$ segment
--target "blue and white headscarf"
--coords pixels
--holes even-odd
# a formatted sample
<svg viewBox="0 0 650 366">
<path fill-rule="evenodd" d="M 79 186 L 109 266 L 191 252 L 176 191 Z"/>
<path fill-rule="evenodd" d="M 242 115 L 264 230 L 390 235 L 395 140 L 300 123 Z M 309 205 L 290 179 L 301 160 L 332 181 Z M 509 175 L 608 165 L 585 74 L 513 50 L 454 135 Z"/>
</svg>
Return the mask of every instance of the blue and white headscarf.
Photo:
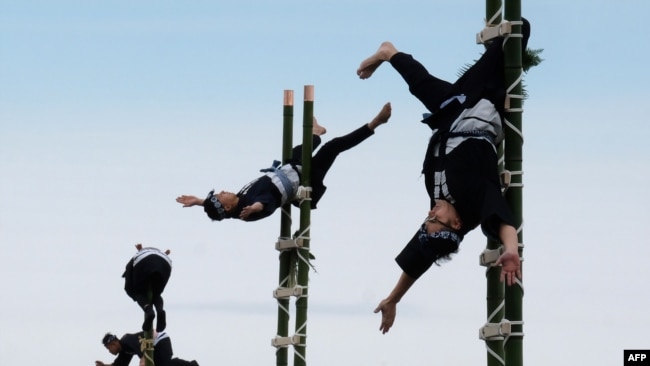
<svg viewBox="0 0 650 366">
<path fill-rule="evenodd" d="M 226 213 L 224 208 L 217 198 L 214 194 L 214 190 L 209 192 L 209 193 L 204 202 L 204 210 L 207 215 L 213 220 L 220 221 L 226 217 Z"/>
</svg>

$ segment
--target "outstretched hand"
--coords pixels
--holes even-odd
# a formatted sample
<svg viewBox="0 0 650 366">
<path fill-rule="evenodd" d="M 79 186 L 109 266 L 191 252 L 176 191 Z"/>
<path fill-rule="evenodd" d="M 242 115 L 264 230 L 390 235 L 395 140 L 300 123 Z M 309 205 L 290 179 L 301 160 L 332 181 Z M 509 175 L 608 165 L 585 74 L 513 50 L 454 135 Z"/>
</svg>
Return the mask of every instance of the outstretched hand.
<svg viewBox="0 0 650 366">
<path fill-rule="evenodd" d="M 243 207 L 241 212 L 239 216 L 239 218 L 243 220 L 247 219 L 250 215 L 263 210 L 264 206 L 261 202 L 256 202 L 251 205 Z"/>
<path fill-rule="evenodd" d="M 383 299 L 374 311 L 374 313 L 382 312 L 382 318 L 379 330 L 384 334 L 387 333 L 392 326 L 394 322 L 396 315 L 396 303 L 390 301 L 386 299 Z"/>
<path fill-rule="evenodd" d="M 204 200 L 199 198 L 195 196 L 187 195 L 182 195 L 176 198 L 176 202 L 183 204 L 183 207 L 190 207 L 198 205 L 203 205 Z"/>
<path fill-rule="evenodd" d="M 501 269 L 500 280 L 504 282 L 504 279 L 509 286 L 515 283 L 517 278 L 522 279 L 521 270 L 521 265 L 520 258 L 518 252 L 514 251 L 507 251 L 503 252 L 497 260 L 495 265 L 503 267 Z"/>
</svg>

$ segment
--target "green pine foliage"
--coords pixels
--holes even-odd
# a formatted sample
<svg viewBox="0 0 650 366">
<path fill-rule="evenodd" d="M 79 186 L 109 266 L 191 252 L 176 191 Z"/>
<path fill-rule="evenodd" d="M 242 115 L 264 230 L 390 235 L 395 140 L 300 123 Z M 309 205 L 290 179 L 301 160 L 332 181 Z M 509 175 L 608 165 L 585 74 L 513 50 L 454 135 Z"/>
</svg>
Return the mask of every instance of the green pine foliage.
<svg viewBox="0 0 650 366">
<path fill-rule="evenodd" d="M 524 72 L 527 73 L 530 68 L 534 67 L 539 65 L 543 60 L 540 56 L 544 49 L 533 49 L 527 48 L 524 53 L 522 59 L 522 67 Z"/>
</svg>

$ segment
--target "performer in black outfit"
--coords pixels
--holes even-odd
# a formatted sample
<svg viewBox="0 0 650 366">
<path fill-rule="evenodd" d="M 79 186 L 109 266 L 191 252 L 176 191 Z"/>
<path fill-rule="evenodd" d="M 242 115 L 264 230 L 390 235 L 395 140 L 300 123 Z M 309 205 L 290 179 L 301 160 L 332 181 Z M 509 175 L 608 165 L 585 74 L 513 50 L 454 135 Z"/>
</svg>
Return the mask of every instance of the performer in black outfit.
<svg viewBox="0 0 650 366">
<path fill-rule="evenodd" d="M 128 366 L 134 356 L 138 356 L 141 360 L 143 356 L 140 342 L 144 336 L 144 332 L 128 333 L 121 338 L 107 332 L 102 339 L 102 343 L 110 353 L 117 356 L 111 364 L 106 364 L 101 361 L 95 361 L 96 366 Z M 195 360 L 189 361 L 173 357 L 173 351 L 170 337 L 164 332 L 155 334 L 154 341 L 154 364 L 157 366 L 200 366 Z"/>
<path fill-rule="evenodd" d="M 422 121 L 430 127 L 433 133 L 429 143 L 423 165 L 426 188 L 430 198 L 430 208 L 424 222 L 396 259 L 403 272 L 392 292 L 380 303 L 374 312 L 382 312 L 381 332 L 386 333 L 394 323 L 396 305 L 417 279 L 435 263 L 450 258 L 451 254 L 456 252 L 465 234 L 480 225 L 486 235 L 502 242 L 506 248 L 496 263 L 502 266 L 501 279 L 512 285 L 521 274 L 516 224 L 501 192 L 498 170 L 496 145 L 504 138 L 502 128 L 506 90 L 504 82 L 502 46 L 505 38 L 498 38 L 491 41 L 481 58 L 453 84 L 432 76 L 424 67 L 410 55 L 399 51 L 389 42 L 382 43 L 376 53 L 362 62 L 356 73 L 362 79 L 368 79 L 383 62 L 388 61 L 408 84 L 410 92 L 423 103 L 431 113 Z M 530 32 L 530 24 L 523 19 L 522 34 L 522 52 L 526 47 Z"/>
<path fill-rule="evenodd" d="M 255 221 L 269 216 L 279 207 L 294 200 L 300 181 L 302 145 L 293 148 L 291 161 L 287 164 L 263 170 L 266 174 L 245 185 L 237 194 L 225 191 L 215 194 L 212 190 L 206 199 L 185 195 L 180 196 L 175 200 L 185 207 L 198 206 L 203 206 L 205 212 L 213 220 L 220 221 L 226 218 L 235 218 L 247 221 Z M 312 170 L 311 183 L 312 187 L 311 206 L 315 209 L 318 202 L 327 188 L 323 183 L 325 176 L 339 154 L 357 145 L 374 134 L 374 130 L 380 125 L 387 122 L 391 115 L 391 106 L 388 102 L 373 120 L 344 136 L 335 138 L 323 145 L 312 158 Z M 313 149 L 317 148 L 321 141 L 320 136 L 327 131 L 314 120 L 313 129 Z"/>
<path fill-rule="evenodd" d="M 156 327 L 156 331 L 161 332 L 166 328 L 166 315 L 162 294 L 169 279 L 171 274 L 172 262 L 168 255 L 170 250 L 163 252 L 156 248 L 148 247 L 144 249 L 140 243 L 135 246 L 139 250 L 127 263 L 123 277 L 125 281 L 124 289 L 128 296 L 132 298 L 144 310 L 144 320 L 142 328 L 145 331 L 151 330 L 153 326 L 153 319 L 157 318 Z M 151 301 L 148 299 L 151 294 Z"/>
</svg>

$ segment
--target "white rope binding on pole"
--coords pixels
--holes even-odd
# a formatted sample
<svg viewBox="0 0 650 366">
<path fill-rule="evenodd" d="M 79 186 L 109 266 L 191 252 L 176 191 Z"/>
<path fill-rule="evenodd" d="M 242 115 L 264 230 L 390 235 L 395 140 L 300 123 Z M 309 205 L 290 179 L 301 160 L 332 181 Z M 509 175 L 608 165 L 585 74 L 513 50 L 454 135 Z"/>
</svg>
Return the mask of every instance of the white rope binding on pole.
<svg viewBox="0 0 650 366">
<path fill-rule="evenodd" d="M 307 251 L 308 254 L 309 252 L 309 248 L 307 247 L 301 246 L 295 249 L 299 249 L 296 251 L 298 258 L 310 267 L 316 272 L 316 271 L 315 267 L 311 263 L 308 258 L 306 258 L 303 256 L 301 251 Z M 311 225 L 308 225 L 296 238 L 296 240 L 310 240 L 310 237 L 306 236 L 304 236 L 306 232 L 309 232 L 310 228 Z"/>
</svg>

